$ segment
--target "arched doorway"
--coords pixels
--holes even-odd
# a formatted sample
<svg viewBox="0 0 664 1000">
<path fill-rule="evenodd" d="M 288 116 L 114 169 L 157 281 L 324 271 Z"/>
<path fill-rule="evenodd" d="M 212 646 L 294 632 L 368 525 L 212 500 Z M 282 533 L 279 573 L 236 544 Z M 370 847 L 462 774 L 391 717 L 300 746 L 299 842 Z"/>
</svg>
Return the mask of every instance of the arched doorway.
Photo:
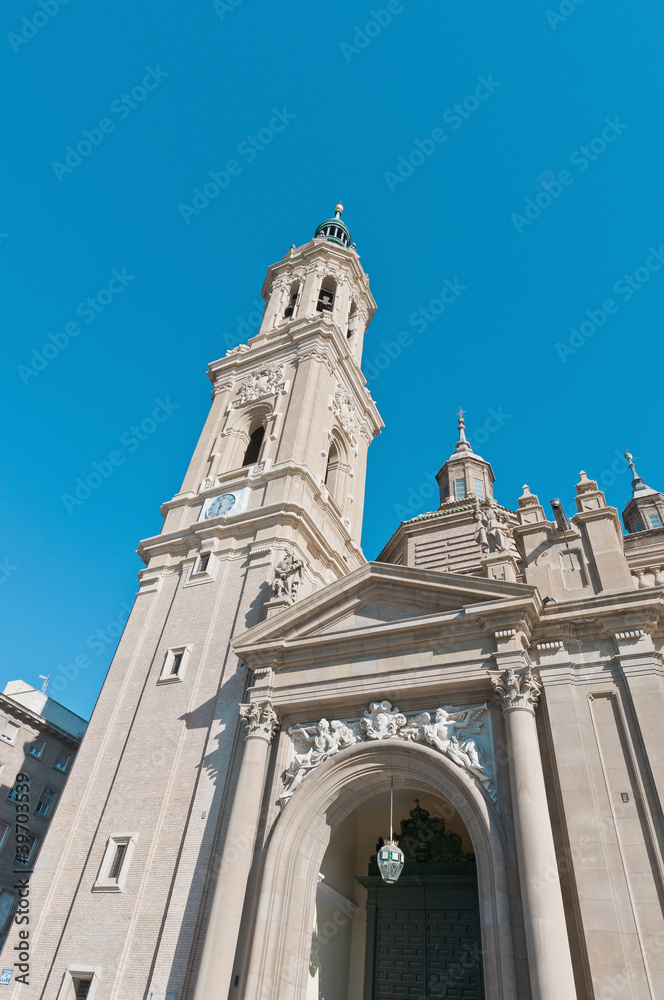
<svg viewBox="0 0 664 1000">
<path fill-rule="evenodd" d="M 387 885 L 380 876 L 375 858 L 378 843 L 387 835 L 389 822 L 386 792 L 369 799 L 348 816 L 332 835 L 321 865 L 316 900 L 316 917 L 312 939 L 307 1000 L 389 1000 L 393 998 L 462 997 L 466 1000 L 484 1000 L 479 900 L 476 865 L 470 835 L 456 809 L 438 796 L 427 795 L 419 800 L 404 788 L 395 795 L 395 834 L 405 854 L 405 867 L 397 884 Z"/>
<path fill-rule="evenodd" d="M 320 872 L 329 848 L 343 844 L 343 824 L 351 816 L 362 817 L 362 809 L 373 800 L 387 804 L 391 777 L 403 809 L 399 819 L 407 817 L 406 805 L 417 795 L 425 806 L 430 798 L 446 803 L 459 817 L 475 857 L 485 1000 L 517 1000 L 508 895 L 505 832 L 494 805 L 463 770 L 431 749 L 397 740 L 386 740 L 376 744 L 362 744 L 343 751 L 320 766 L 317 771 L 302 782 L 276 822 L 264 862 L 246 978 L 245 1000 L 312 1000 L 312 974 L 312 938 L 317 926 L 317 901 Z M 361 970 L 358 978 L 358 933 L 351 931 L 349 963 L 354 963 L 353 990 L 364 981 L 366 944 L 361 948 Z M 353 879 L 358 873 L 348 859 Z M 342 1000 L 351 996 L 341 991 Z M 337 891 L 352 900 L 343 889 Z"/>
</svg>

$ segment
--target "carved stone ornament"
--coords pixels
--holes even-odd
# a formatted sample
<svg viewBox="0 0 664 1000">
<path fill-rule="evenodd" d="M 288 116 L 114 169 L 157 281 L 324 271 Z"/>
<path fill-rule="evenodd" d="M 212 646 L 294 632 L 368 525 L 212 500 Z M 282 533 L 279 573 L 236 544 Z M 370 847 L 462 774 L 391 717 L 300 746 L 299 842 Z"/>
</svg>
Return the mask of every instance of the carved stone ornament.
<svg viewBox="0 0 664 1000">
<path fill-rule="evenodd" d="M 485 704 L 453 712 L 441 707 L 436 709 L 433 716 L 428 711 L 409 719 L 388 701 L 372 702 L 361 719 L 344 721 L 321 719 L 318 724 L 290 727 L 288 733 L 294 743 L 295 755 L 288 768 L 281 777 L 285 786 L 278 802 L 285 803 L 308 773 L 341 750 L 356 743 L 395 738 L 428 745 L 436 749 L 473 776 L 485 790 L 493 802 L 497 801 L 496 791 L 485 761 L 492 744 L 480 718 L 488 712 Z M 472 736 L 482 734 L 484 747 Z"/>
<path fill-rule="evenodd" d="M 250 372 L 241 382 L 237 399 L 232 403 L 235 408 L 250 402 L 285 390 L 285 383 L 283 379 L 283 365 L 275 363 L 268 363 Z"/>
<path fill-rule="evenodd" d="M 279 721 L 270 700 L 261 704 L 257 703 L 241 704 L 239 708 L 239 714 L 245 725 L 245 739 L 261 738 L 270 743 L 279 726 Z"/>
<path fill-rule="evenodd" d="M 499 674 L 491 674 L 491 681 L 494 686 L 495 695 L 501 706 L 503 712 L 516 709 L 524 709 L 535 713 L 542 686 L 531 667 L 517 672 L 510 668 Z"/>
<path fill-rule="evenodd" d="M 275 566 L 275 578 L 272 585 L 273 593 L 276 598 L 286 597 L 291 603 L 295 600 L 299 586 L 302 581 L 303 561 L 294 557 L 291 553 L 286 553 L 282 560 Z"/>
<path fill-rule="evenodd" d="M 340 387 L 335 393 L 333 410 L 344 432 L 352 439 L 358 422 L 358 417 L 351 398 L 350 394 Z"/>
<path fill-rule="evenodd" d="M 473 861 L 473 855 L 462 851 L 462 838 L 451 831 L 447 831 L 444 817 L 431 817 L 429 812 L 421 807 L 417 798 L 416 807 L 410 811 L 410 818 L 400 821 L 401 833 L 396 835 L 396 841 L 408 860 L 415 862 L 448 862 Z"/>
</svg>

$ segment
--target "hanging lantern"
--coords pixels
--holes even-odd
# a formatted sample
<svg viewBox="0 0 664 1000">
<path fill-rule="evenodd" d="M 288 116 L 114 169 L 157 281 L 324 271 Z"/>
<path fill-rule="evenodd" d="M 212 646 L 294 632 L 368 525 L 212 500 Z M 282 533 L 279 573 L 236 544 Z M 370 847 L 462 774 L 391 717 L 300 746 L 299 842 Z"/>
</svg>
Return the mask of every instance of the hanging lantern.
<svg viewBox="0 0 664 1000">
<path fill-rule="evenodd" d="M 380 849 L 377 854 L 377 863 L 382 877 L 385 882 L 389 884 L 394 884 L 399 878 L 404 866 L 404 853 L 395 842 L 393 838 L 393 778 L 391 778 L 390 805 L 390 835 L 389 839 Z"/>
</svg>

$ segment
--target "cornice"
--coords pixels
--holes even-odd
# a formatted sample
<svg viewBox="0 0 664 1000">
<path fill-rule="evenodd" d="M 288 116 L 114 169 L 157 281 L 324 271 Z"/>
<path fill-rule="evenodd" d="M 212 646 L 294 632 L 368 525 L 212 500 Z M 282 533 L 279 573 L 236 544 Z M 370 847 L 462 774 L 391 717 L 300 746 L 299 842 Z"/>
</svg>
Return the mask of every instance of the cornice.
<svg viewBox="0 0 664 1000">
<path fill-rule="evenodd" d="M 83 737 L 77 737 L 19 703 L 13 700 L 10 696 L 0 693 L 0 708 L 8 714 L 27 723 L 32 727 L 42 732 L 51 732 L 61 740 L 76 748 L 80 746 Z M 82 720 L 86 729 L 88 724 L 85 720 Z"/>
</svg>

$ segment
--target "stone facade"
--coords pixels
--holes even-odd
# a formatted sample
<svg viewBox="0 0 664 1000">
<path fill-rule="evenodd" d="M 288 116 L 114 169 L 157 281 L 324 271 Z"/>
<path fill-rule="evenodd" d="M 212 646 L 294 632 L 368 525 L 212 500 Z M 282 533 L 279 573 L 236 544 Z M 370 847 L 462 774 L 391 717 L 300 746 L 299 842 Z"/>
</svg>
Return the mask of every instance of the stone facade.
<svg viewBox="0 0 664 1000">
<path fill-rule="evenodd" d="M 28 878 L 33 869 L 68 779 L 87 724 L 85 720 L 23 681 L 9 681 L 0 697 L 0 771 L 2 787 L 0 794 L 0 947 L 5 943 L 19 899 L 20 880 Z"/>
<path fill-rule="evenodd" d="M 473 865 L 479 932 L 453 964 L 438 963 L 435 982 L 400 971 L 403 996 L 457 996 L 493 1000 L 664 1000 L 662 675 L 664 530 L 650 520 L 663 497 L 636 478 L 625 518 L 628 536 L 594 481 L 581 472 L 573 518 L 557 506 L 551 519 L 527 486 L 513 510 L 495 501 L 491 465 L 471 450 L 460 415 L 458 444 L 439 474 L 439 508 L 400 525 L 375 563 L 366 563 L 359 546 L 367 447 L 382 425 L 360 370 L 362 338 L 376 306 L 339 211 L 313 238 L 267 271 L 264 321 L 257 336 L 210 366 L 213 406 L 180 493 L 163 506 L 163 532 L 141 543 L 140 590 L 66 792 L 34 877 L 33 982 L 45 999 L 71 1000 L 82 987 L 93 1000 L 164 998 L 175 1000 L 358 1000 L 372 993 L 364 984 L 370 926 L 367 867 L 378 835 L 387 835 L 387 802 L 393 785 L 397 821 L 407 823 L 416 796 Z M 397 918 L 394 948 L 418 939 Z M 439 915 L 425 949 L 440 945 L 446 918 Z M 416 942 L 406 967 L 421 960 Z"/>
</svg>

